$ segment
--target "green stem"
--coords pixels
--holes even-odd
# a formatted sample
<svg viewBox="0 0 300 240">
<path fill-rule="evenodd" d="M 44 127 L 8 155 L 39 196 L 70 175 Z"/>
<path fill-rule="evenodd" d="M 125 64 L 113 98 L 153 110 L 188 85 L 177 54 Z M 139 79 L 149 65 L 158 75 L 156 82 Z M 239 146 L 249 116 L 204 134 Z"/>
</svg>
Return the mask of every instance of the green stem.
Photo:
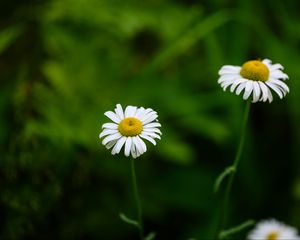
<svg viewBox="0 0 300 240">
<path fill-rule="evenodd" d="M 229 203 L 229 198 L 232 187 L 233 182 L 241 156 L 243 149 L 245 140 L 246 128 L 250 110 L 251 102 L 252 101 L 247 101 L 242 124 L 241 135 L 239 144 L 235 159 L 232 166 L 235 170 L 230 174 L 228 182 L 226 187 L 224 200 L 221 209 L 220 219 L 217 234 L 217 239 L 220 239 L 220 234 L 224 228 L 226 223 L 228 207 Z"/>
<path fill-rule="evenodd" d="M 139 223 L 138 226 L 140 239 L 143 240 L 143 229 L 142 214 L 142 210 L 139 196 L 137 184 L 135 169 L 134 160 L 135 159 L 131 158 L 131 164 L 132 180 L 134 193 L 137 206 L 138 222 Z"/>
</svg>

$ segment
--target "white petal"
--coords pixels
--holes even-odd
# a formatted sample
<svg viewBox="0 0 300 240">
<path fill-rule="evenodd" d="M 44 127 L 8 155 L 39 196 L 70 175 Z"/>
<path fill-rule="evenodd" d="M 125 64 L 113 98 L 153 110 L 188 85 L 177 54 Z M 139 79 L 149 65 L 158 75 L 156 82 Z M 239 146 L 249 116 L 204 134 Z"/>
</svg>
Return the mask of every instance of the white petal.
<svg viewBox="0 0 300 240">
<path fill-rule="evenodd" d="M 157 128 L 149 128 L 145 129 L 144 127 L 143 131 L 148 132 L 154 132 L 158 133 L 162 135 L 161 131 Z"/>
<path fill-rule="evenodd" d="M 109 142 L 115 140 L 116 140 L 122 137 L 122 136 L 119 132 L 108 136 L 103 139 L 102 144 L 105 145 Z"/>
<path fill-rule="evenodd" d="M 157 114 L 154 114 L 152 115 L 147 118 L 143 120 L 142 121 L 143 125 L 151 122 L 155 120 L 158 116 Z"/>
<path fill-rule="evenodd" d="M 147 113 L 146 113 L 139 119 L 142 121 L 150 117 L 151 116 L 156 114 L 156 113 L 152 111 Z"/>
<path fill-rule="evenodd" d="M 124 113 L 121 105 L 119 104 L 117 104 L 116 107 L 115 111 L 121 120 L 124 119 Z"/>
<path fill-rule="evenodd" d="M 132 143 L 131 146 L 131 154 L 133 158 L 137 158 L 139 155 L 137 151 L 136 147 L 134 143 Z"/>
<path fill-rule="evenodd" d="M 140 119 L 142 119 L 140 118 L 144 115 L 145 109 L 143 107 L 139 107 L 141 108 L 138 108 L 134 117 Z"/>
<path fill-rule="evenodd" d="M 249 80 L 249 82 L 248 80 L 245 87 L 245 91 L 243 97 L 244 101 L 245 99 L 246 101 L 251 94 L 253 89 L 253 81 Z"/>
<path fill-rule="evenodd" d="M 229 65 L 225 65 L 223 66 L 222 66 L 221 70 L 223 70 L 236 71 L 240 70 L 241 67 L 239 66 Z"/>
<path fill-rule="evenodd" d="M 129 115 L 129 117 L 134 117 L 138 108 L 137 107 L 133 107 L 130 112 Z"/>
<path fill-rule="evenodd" d="M 105 129 L 99 134 L 99 138 L 101 138 L 107 135 L 114 134 L 118 132 L 118 130 L 116 129 Z"/>
<path fill-rule="evenodd" d="M 271 66 L 271 70 L 283 70 L 284 68 L 282 65 L 277 63 L 278 64 L 274 64 Z"/>
<path fill-rule="evenodd" d="M 161 124 L 156 122 L 152 122 L 154 123 L 149 123 L 143 126 L 144 129 L 147 128 L 157 127 L 161 127 Z"/>
<path fill-rule="evenodd" d="M 112 123 L 106 123 L 102 125 L 102 128 L 114 129 L 118 129 L 118 124 Z"/>
<path fill-rule="evenodd" d="M 285 92 L 289 92 L 289 89 L 287 85 L 283 82 L 279 80 L 275 79 L 270 79 L 269 82 L 273 83 L 280 86 Z"/>
<path fill-rule="evenodd" d="M 272 78 L 283 79 L 288 79 L 288 75 L 284 73 L 280 70 L 274 70 L 276 71 L 272 71 L 270 74 L 270 75 Z"/>
<path fill-rule="evenodd" d="M 235 81 L 235 79 L 231 80 L 230 80 L 222 83 L 221 86 L 222 87 L 225 92 L 227 88 L 227 87 L 234 83 Z"/>
<path fill-rule="evenodd" d="M 125 144 L 125 148 L 124 152 L 125 156 L 129 156 L 130 154 L 131 147 L 132 143 L 132 137 L 127 137 L 126 143 Z"/>
<path fill-rule="evenodd" d="M 140 141 L 139 141 L 137 136 L 136 136 L 132 138 L 134 144 L 136 148 L 138 154 L 140 154 L 140 155 L 144 153 L 143 148 L 141 145 Z"/>
<path fill-rule="evenodd" d="M 117 115 L 117 114 L 111 111 L 108 111 L 103 114 L 112 120 L 112 121 L 118 124 L 120 121 L 120 119 Z"/>
<path fill-rule="evenodd" d="M 234 92 L 235 89 L 240 83 L 245 82 L 248 80 L 241 78 L 238 79 L 237 78 L 231 86 L 230 89 L 231 92 Z"/>
<path fill-rule="evenodd" d="M 218 83 L 220 84 L 224 82 L 237 79 L 241 77 L 239 74 L 230 74 L 226 75 L 220 75 L 222 76 L 218 79 Z"/>
<path fill-rule="evenodd" d="M 270 104 L 273 100 L 273 97 L 271 92 L 269 88 L 267 88 L 268 92 L 268 98 Z"/>
<path fill-rule="evenodd" d="M 115 145 L 117 141 L 118 140 L 114 140 L 109 142 L 105 145 L 106 148 L 109 149 Z"/>
<path fill-rule="evenodd" d="M 228 74 L 232 74 L 239 73 L 241 68 L 241 67 L 238 66 L 226 65 L 224 66 L 220 69 L 218 73 L 220 74 L 218 75 Z"/>
<path fill-rule="evenodd" d="M 135 138 L 137 138 L 140 144 L 140 145 L 142 148 L 143 153 L 145 153 L 147 151 L 147 147 L 143 140 L 138 136 Z"/>
<path fill-rule="evenodd" d="M 142 133 L 139 135 L 142 139 L 143 138 L 147 140 L 153 144 L 154 145 L 156 145 L 156 141 L 151 137 Z"/>
<path fill-rule="evenodd" d="M 268 97 L 268 89 L 267 87 L 263 82 L 259 81 L 258 82 L 262 91 L 262 95 L 260 101 L 263 100 L 263 102 L 267 101 Z"/>
<path fill-rule="evenodd" d="M 245 82 L 243 82 L 237 87 L 236 91 L 235 91 L 237 95 L 239 95 L 243 89 L 244 89 L 247 82 L 246 80 Z"/>
<path fill-rule="evenodd" d="M 157 116 L 157 112 L 156 112 L 151 109 L 147 109 L 147 111 L 146 109 L 143 115 L 140 119 L 142 121 L 150 117 L 151 117 L 151 116 L 156 114 Z"/>
<path fill-rule="evenodd" d="M 272 61 L 268 59 L 263 59 L 263 61 L 262 62 L 267 65 L 271 66 L 272 65 Z"/>
<path fill-rule="evenodd" d="M 273 91 L 275 91 L 280 98 L 281 99 L 282 99 L 284 95 L 285 94 L 281 92 L 281 88 L 276 85 L 271 82 L 267 82 L 269 81 L 265 82 L 265 84 L 269 86 Z"/>
<path fill-rule="evenodd" d="M 117 142 L 112 150 L 111 154 L 112 152 L 113 156 L 114 154 L 118 154 L 120 151 L 126 140 L 126 136 L 125 138 L 124 136 L 120 138 Z"/>
<path fill-rule="evenodd" d="M 149 136 L 153 138 L 156 138 L 161 139 L 161 138 L 158 134 L 151 132 L 147 132 L 143 131 L 142 134 L 145 135 Z"/>
<path fill-rule="evenodd" d="M 134 117 L 135 114 L 137 110 L 137 107 L 133 106 L 127 106 L 125 110 L 125 115 L 126 119 L 128 117 Z"/>
<path fill-rule="evenodd" d="M 257 103 L 255 102 L 259 101 L 259 95 L 258 97 L 255 91 L 254 92 L 254 87 L 253 90 L 252 94 L 254 94 L 252 96 L 253 100 L 252 98 L 252 103 Z"/>
<path fill-rule="evenodd" d="M 259 82 L 254 81 L 253 84 L 253 101 L 254 103 L 258 101 L 259 101 L 260 96 L 261 92 L 260 87 L 258 83 Z"/>
</svg>

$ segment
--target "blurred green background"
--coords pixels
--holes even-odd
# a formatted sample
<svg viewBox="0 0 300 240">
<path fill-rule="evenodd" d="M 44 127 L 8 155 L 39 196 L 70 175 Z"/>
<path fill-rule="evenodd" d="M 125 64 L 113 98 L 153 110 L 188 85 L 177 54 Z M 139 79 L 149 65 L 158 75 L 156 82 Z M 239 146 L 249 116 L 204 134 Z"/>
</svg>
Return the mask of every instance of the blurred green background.
<svg viewBox="0 0 300 240">
<path fill-rule="evenodd" d="M 276 95 L 273 104 L 257 103 L 252 105 L 245 149 L 232 193 L 229 227 L 251 218 L 257 220 L 274 217 L 300 229 L 300 107 L 300 26 L 300 1 L 248 0 L 241 1 L 219 0 L 143 0 L 2 0 L 0 4 L 0 195 L 0 239 L 137 239 L 136 229 L 120 220 L 118 215 L 121 211 L 132 217 L 136 216 L 132 190 L 129 160 L 121 155 L 113 156 L 102 145 L 98 137 L 103 123 L 110 121 L 102 114 L 117 104 L 150 107 L 158 112 L 164 135 L 155 147 L 148 145 L 150 150 L 136 161 L 137 174 L 144 214 L 146 232 L 155 231 L 158 239 L 213 239 L 222 191 L 218 194 L 213 193 L 214 179 L 232 162 L 237 146 L 245 101 L 239 96 L 221 90 L 217 83 L 219 68 L 225 64 L 240 65 L 249 59 L 268 58 L 283 65 L 289 77 L 290 94 L 281 101 Z M 238 239 L 243 239 L 248 231 L 244 231 Z"/>
</svg>

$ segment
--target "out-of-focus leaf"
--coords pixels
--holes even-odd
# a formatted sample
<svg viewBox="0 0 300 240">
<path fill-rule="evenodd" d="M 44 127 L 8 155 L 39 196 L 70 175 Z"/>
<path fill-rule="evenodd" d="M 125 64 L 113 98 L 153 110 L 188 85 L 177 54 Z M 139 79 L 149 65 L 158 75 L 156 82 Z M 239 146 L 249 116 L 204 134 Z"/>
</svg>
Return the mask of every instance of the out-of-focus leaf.
<svg viewBox="0 0 300 240">
<path fill-rule="evenodd" d="M 143 239 L 146 240 L 151 240 L 155 239 L 156 235 L 156 233 L 152 232 L 151 232 Z"/>
<path fill-rule="evenodd" d="M 0 54 L 4 51 L 19 37 L 23 30 L 23 26 L 21 25 L 17 25 L 10 27 L 1 31 L 0 32 Z"/>
<path fill-rule="evenodd" d="M 255 224 L 255 221 L 253 220 L 249 220 L 239 225 L 223 231 L 220 234 L 220 239 L 224 239 L 228 238 L 228 237 L 240 232 L 251 226 Z"/>
<path fill-rule="evenodd" d="M 119 215 L 122 220 L 127 223 L 133 225 L 137 227 L 139 227 L 139 223 L 138 222 L 127 217 L 124 213 L 120 213 Z"/>
<path fill-rule="evenodd" d="M 231 174 L 236 170 L 234 166 L 229 166 L 231 167 L 227 167 L 218 177 L 215 182 L 214 188 L 214 192 L 217 193 L 219 190 L 221 184 L 225 178 Z"/>
</svg>

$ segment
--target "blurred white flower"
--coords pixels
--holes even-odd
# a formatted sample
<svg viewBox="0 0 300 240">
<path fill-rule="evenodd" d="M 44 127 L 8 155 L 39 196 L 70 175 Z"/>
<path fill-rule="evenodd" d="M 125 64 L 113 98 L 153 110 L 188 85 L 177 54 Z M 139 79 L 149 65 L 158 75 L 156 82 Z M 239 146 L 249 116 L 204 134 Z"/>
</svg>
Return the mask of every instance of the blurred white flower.
<svg viewBox="0 0 300 240">
<path fill-rule="evenodd" d="M 147 151 L 147 147 L 143 139 L 145 139 L 156 145 L 156 138 L 160 139 L 161 132 L 158 128 L 162 125 L 158 122 L 157 117 L 158 117 L 157 113 L 150 108 L 146 109 L 142 107 L 139 108 L 134 106 L 127 106 L 124 112 L 120 104 L 117 104 L 114 112 L 112 111 L 108 111 L 103 113 L 114 122 L 102 124 L 103 131 L 99 134 L 99 138 L 104 138 L 102 143 L 108 149 L 112 148 L 111 153 L 114 155 L 119 153 L 124 144 L 124 152 L 125 156 L 130 156 L 130 153 L 134 159 L 138 157 Z"/>
<path fill-rule="evenodd" d="M 266 102 L 267 100 L 271 103 L 273 100 L 271 89 L 282 99 L 289 91 L 289 87 L 282 81 L 288 79 L 288 75 L 282 72 L 283 66 L 280 64 L 274 64 L 268 59 L 261 60 L 253 60 L 245 62 L 241 67 L 239 66 L 226 65 L 222 67 L 219 71 L 220 78 L 218 79 L 218 83 L 220 84 L 224 91 L 230 86 L 230 92 L 235 92 L 238 96 L 244 89 L 243 99 L 246 100 L 252 95 L 252 102 L 254 103 L 260 101 Z"/>
<path fill-rule="evenodd" d="M 250 240 L 300 240 L 300 237 L 299 237 L 296 229 L 292 227 L 286 225 L 274 219 L 269 219 L 271 220 L 264 220 L 259 222 L 254 229 L 250 232 L 247 239 Z"/>
</svg>

